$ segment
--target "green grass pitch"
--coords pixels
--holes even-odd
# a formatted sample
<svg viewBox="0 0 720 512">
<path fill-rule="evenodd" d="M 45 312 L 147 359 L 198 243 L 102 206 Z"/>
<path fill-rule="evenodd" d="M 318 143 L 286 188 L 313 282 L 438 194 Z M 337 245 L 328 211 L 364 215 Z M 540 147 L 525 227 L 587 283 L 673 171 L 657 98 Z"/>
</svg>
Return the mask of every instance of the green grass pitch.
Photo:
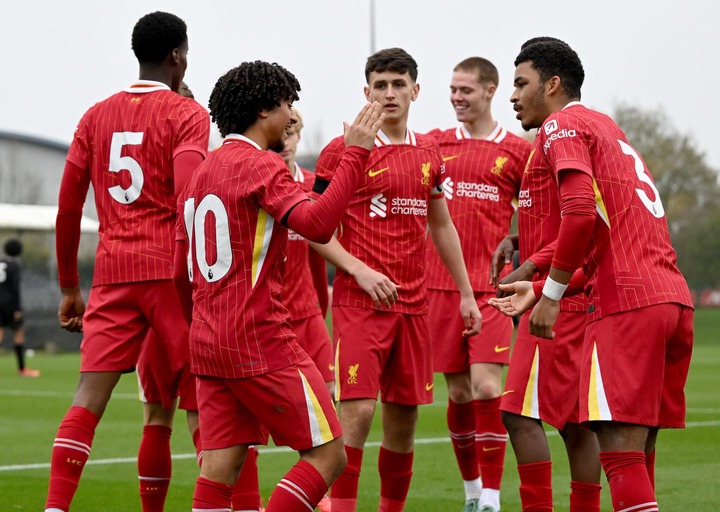
<svg viewBox="0 0 720 512">
<path fill-rule="evenodd" d="M 16 376 L 14 357 L 9 352 L 0 357 L 0 509 L 4 511 L 42 511 L 46 494 L 51 446 L 58 424 L 70 404 L 77 381 L 79 354 L 41 355 L 29 360 L 31 366 L 43 370 L 42 378 L 23 379 Z M 656 477 L 660 510 L 718 511 L 720 506 L 717 482 L 720 468 L 720 309 L 698 311 L 696 317 L 696 343 L 687 391 L 688 401 L 688 429 L 678 431 L 662 431 L 659 436 Z M 140 511 L 135 460 L 141 432 L 142 408 L 138 402 L 135 375 L 123 376 L 98 428 L 90 461 L 86 468 L 73 504 L 73 511 Z M 436 376 L 435 404 L 421 407 L 413 479 L 406 510 L 410 512 L 459 512 L 463 502 L 462 484 L 447 437 L 445 421 L 446 394 L 441 376 Z M 198 470 L 183 413 L 179 411 L 172 440 L 174 455 L 173 478 L 166 506 L 167 511 L 188 511 Z M 380 427 L 375 424 L 366 451 L 360 485 L 359 512 L 376 511 L 379 488 L 376 465 Z M 265 448 L 259 458 L 261 493 L 266 498 L 277 481 L 296 460 L 294 453 L 275 448 Z M 568 512 L 569 472 L 561 441 L 555 432 L 548 431 L 553 455 L 555 512 Z M 520 511 L 517 471 L 512 449 L 508 447 L 501 502 L 504 512 Z M 603 478 L 602 510 L 611 510 L 607 485 Z"/>
</svg>

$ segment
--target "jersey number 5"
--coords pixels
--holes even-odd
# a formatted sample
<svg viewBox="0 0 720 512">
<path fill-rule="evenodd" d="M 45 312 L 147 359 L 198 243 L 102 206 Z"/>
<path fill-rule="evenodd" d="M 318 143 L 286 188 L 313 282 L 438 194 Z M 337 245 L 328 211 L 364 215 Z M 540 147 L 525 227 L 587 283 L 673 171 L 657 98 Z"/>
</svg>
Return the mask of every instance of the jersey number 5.
<svg viewBox="0 0 720 512">
<path fill-rule="evenodd" d="M 216 282 L 227 274 L 232 264 L 232 254 L 227 210 L 218 196 L 210 194 L 204 197 L 196 207 L 194 198 L 188 198 L 184 204 L 184 221 L 188 242 L 187 262 L 189 279 L 193 280 L 193 250 L 194 250 L 199 271 L 204 279 L 208 282 Z M 207 261 L 206 246 L 206 217 L 209 212 L 213 213 L 217 254 L 216 261 L 211 264 Z"/>
<path fill-rule="evenodd" d="M 665 214 L 660 195 L 651 178 L 646 172 L 645 165 L 636 151 L 629 145 L 621 140 L 618 140 L 623 153 L 634 158 L 634 165 L 635 171 L 639 180 L 647 185 L 653 192 L 655 199 L 651 200 L 643 189 L 636 187 L 636 192 L 644 206 L 657 218 L 662 218 Z"/>
<path fill-rule="evenodd" d="M 128 188 L 123 188 L 119 185 L 112 186 L 108 190 L 112 198 L 123 204 L 129 204 L 138 199 L 141 193 L 144 182 L 144 177 L 142 169 L 138 161 L 129 156 L 121 156 L 123 147 L 127 145 L 140 145 L 143 138 L 143 132 L 114 132 L 112 136 L 110 151 L 109 172 L 118 173 L 123 170 L 127 170 L 130 174 L 131 178 L 131 182 Z"/>
</svg>

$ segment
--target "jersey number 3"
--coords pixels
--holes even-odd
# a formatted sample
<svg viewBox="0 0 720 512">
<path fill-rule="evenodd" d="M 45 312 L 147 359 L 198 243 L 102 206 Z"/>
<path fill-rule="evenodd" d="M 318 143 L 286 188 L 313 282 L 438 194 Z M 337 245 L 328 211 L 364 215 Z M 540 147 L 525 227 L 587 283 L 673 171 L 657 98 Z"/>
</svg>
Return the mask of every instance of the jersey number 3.
<svg viewBox="0 0 720 512">
<path fill-rule="evenodd" d="M 636 151 L 628 144 L 621 140 L 618 140 L 623 153 L 634 158 L 634 168 L 638 178 L 641 182 L 646 184 L 653 192 L 655 199 L 651 200 L 645 191 L 640 188 L 636 188 L 636 192 L 644 206 L 657 218 L 661 218 L 665 215 L 664 208 L 661 201 L 660 195 L 651 178 L 646 172 L 645 165 Z"/>
</svg>

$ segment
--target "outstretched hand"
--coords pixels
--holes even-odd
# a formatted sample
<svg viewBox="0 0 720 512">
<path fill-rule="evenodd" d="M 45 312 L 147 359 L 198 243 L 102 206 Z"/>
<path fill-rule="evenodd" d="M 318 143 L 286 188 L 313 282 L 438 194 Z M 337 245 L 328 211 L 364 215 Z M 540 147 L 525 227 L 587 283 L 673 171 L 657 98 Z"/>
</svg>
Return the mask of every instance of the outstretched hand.
<svg viewBox="0 0 720 512">
<path fill-rule="evenodd" d="M 533 289 L 532 282 L 528 281 L 518 281 L 512 283 L 500 284 L 499 289 L 503 291 L 513 293 L 511 295 L 500 298 L 491 298 L 487 303 L 507 316 L 518 316 L 527 311 L 534 306 L 537 301 Z"/>
<path fill-rule="evenodd" d="M 531 281 L 537 270 L 537 268 L 533 262 L 529 260 L 527 260 L 501 280 L 500 280 L 499 284 L 507 284 L 522 281 Z M 513 294 L 500 288 L 499 287 L 495 295 L 499 298 L 505 297 Z"/>
<path fill-rule="evenodd" d="M 385 118 L 381 105 L 377 102 L 372 102 L 365 105 L 361 110 L 351 125 L 344 121 L 344 141 L 346 146 L 358 146 L 366 149 L 371 150 L 374 144 L 375 138 Z"/>
</svg>

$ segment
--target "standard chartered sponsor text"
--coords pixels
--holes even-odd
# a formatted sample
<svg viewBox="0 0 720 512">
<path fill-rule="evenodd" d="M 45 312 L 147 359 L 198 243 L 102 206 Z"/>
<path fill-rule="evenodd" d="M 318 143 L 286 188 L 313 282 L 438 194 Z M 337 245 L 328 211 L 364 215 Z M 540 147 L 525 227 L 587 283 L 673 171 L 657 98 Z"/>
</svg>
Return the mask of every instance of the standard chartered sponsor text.
<svg viewBox="0 0 720 512">
<path fill-rule="evenodd" d="M 524 189 L 520 190 L 518 198 L 518 208 L 528 208 L 532 207 L 532 199 L 530 195 L 530 189 Z"/>
<path fill-rule="evenodd" d="M 391 213 L 399 215 L 412 215 L 427 216 L 427 200 L 415 198 L 405 198 L 397 197 L 392 199 L 391 204 Z"/>
<path fill-rule="evenodd" d="M 456 186 L 456 197 L 463 197 L 487 200 L 499 202 L 499 190 L 497 186 L 483 183 L 475 183 L 459 181 Z"/>
</svg>

